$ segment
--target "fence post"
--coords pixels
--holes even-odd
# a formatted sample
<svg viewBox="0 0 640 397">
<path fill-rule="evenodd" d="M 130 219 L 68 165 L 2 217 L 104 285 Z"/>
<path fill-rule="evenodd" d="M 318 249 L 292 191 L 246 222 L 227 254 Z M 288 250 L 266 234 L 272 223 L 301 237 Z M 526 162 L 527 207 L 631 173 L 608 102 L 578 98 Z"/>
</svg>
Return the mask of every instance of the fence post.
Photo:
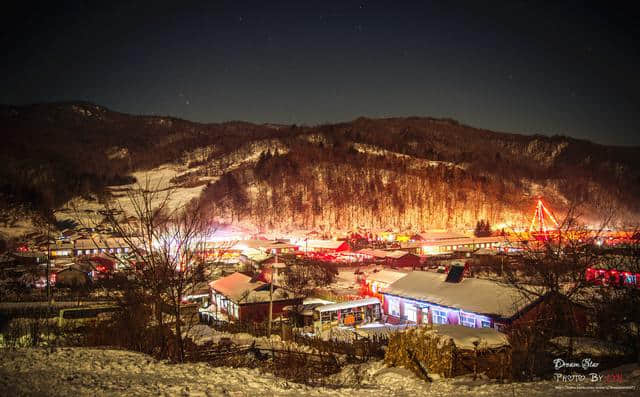
<svg viewBox="0 0 640 397">
<path fill-rule="evenodd" d="M 474 341 L 473 343 L 474 347 L 474 365 L 473 369 L 474 373 L 474 378 L 472 379 L 476 380 L 477 378 L 477 371 L 478 353 L 478 341 Z"/>
</svg>

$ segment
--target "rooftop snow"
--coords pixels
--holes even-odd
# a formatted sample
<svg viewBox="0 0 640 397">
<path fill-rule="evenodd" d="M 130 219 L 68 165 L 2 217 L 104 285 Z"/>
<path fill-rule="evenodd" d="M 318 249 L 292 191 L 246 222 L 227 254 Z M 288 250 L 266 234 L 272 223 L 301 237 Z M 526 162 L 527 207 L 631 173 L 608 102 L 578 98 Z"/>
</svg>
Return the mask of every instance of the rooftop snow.
<svg viewBox="0 0 640 397">
<path fill-rule="evenodd" d="M 252 278 L 242 273 L 237 272 L 225 277 L 214 281 L 209 284 L 213 289 L 226 297 L 239 304 L 246 303 L 253 303 L 266 302 L 270 301 L 269 292 L 267 288 L 268 284 L 260 281 L 252 281 Z M 273 301 L 293 299 L 295 296 L 292 292 L 274 286 L 273 297 Z"/>
<path fill-rule="evenodd" d="M 467 349 L 474 350 L 476 342 L 479 350 L 486 349 L 490 349 L 510 346 L 509 342 L 506 335 L 491 328 L 474 328 L 457 325 L 437 325 L 433 328 L 425 332 L 438 334 L 442 338 L 450 340 L 460 349 Z"/>
<path fill-rule="evenodd" d="M 304 244 L 307 246 L 313 248 L 336 249 L 340 248 L 344 243 L 345 245 L 345 241 L 331 240 L 309 240 Z"/>
<path fill-rule="evenodd" d="M 318 307 L 315 310 L 319 312 L 333 311 L 351 308 L 368 305 L 376 304 L 380 304 L 380 300 L 377 298 L 369 298 L 365 299 L 358 300 L 331 304 Z"/>
<path fill-rule="evenodd" d="M 357 253 L 360 254 L 371 256 L 378 258 L 385 258 L 398 259 L 411 254 L 406 251 L 396 250 L 392 251 L 388 251 L 376 249 L 369 249 L 365 248 L 358 251 Z"/>
<path fill-rule="evenodd" d="M 379 282 L 390 284 L 406 276 L 408 273 L 403 272 L 388 270 L 379 270 L 381 271 L 371 273 L 367 275 L 366 279 L 370 281 L 374 281 Z"/>
<path fill-rule="evenodd" d="M 524 297 L 517 289 L 489 280 L 473 278 L 465 278 L 459 283 L 445 283 L 446 274 L 421 271 L 413 271 L 406 276 L 393 283 L 386 289 L 385 293 L 467 311 L 479 314 L 494 315 L 506 318 L 511 318 L 533 301 Z"/>
<path fill-rule="evenodd" d="M 231 299 L 237 302 L 240 300 L 250 292 L 268 284 L 260 281 L 252 281 L 252 278 L 244 274 L 236 272 L 228 276 L 221 278 L 210 283 L 210 285 L 214 290 Z"/>
</svg>

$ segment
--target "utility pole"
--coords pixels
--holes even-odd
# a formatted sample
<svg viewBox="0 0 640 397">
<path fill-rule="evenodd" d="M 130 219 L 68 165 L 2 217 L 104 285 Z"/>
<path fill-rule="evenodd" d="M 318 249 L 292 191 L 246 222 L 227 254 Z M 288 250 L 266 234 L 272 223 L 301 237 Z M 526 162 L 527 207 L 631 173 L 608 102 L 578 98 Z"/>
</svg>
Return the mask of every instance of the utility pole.
<svg viewBox="0 0 640 397">
<path fill-rule="evenodd" d="M 51 311 L 51 291 L 50 278 L 51 268 L 50 270 L 51 264 L 51 224 L 47 220 L 47 252 L 46 275 L 46 296 L 48 304 L 48 308 L 49 314 Z"/>
<path fill-rule="evenodd" d="M 273 285 L 277 276 L 277 269 L 284 266 L 278 262 L 278 256 L 277 251 L 275 257 L 275 262 L 271 268 L 271 275 L 269 295 L 269 311 L 268 332 L 268 337 L 272 336 L 271 335 L 272 324 L 273 314 Z"/>
</svg>

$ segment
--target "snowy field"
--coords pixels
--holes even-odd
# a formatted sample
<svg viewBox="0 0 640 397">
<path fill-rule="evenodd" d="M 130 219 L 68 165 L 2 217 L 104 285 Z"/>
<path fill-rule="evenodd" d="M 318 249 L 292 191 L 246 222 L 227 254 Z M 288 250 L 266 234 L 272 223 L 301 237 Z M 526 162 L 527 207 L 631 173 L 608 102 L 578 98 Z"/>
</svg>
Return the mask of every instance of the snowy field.
<svg viewBox="0 0 640 397">
<path fill-rule="evenodd" d="M 327 379 L 327 383 L 341 387 L 322 387 L 314 388 L 288 382 L 257 370 L 222 368 L 215 368 L 203 363 L 194 363 L 175 365 L 155 360 L 146 355 L 125 351 L 76 348 L 63 348 L 50 353 L 41 349 L 23 349 L 15 351 L 1 351 L 0 356 L 0 391 L 3 396 L 163 396 L 339 396 L 495 396 L 499 397 L 528 396 L 582 396 L 637 395 L 640 379 L 640 371 L 636 365 L 625 366 L 616 371 L 623 374 L 624 382 L 614 384 L 627 389 L 586 389 L 578 390 L 556 389 L 557 383 L 549 381 L 530 383 L 497 384 L 487 380 L 474 381 L 464 377 L 427 383 L 414 377 L 410 372 L 399 368 L 387 368 L 380 362 L 372 362 L 366 365 L 346 367 L 343 371 Z M 360 378 L 360 385 L 355 381 Z"/>
</svg>

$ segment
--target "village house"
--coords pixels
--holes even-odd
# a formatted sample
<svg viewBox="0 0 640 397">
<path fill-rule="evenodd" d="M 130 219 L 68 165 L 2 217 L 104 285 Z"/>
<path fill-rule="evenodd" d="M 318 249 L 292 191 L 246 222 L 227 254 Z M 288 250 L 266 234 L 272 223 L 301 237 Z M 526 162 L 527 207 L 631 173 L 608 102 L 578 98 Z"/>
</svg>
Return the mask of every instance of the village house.
<svg viewBox="0 0 640 397">
<path fill-rule="evenodd" d="M 585 280 L 595 285 L 604 286 L 623 286 L 640 288 L 640 273 L 632 257 L 627 256 L 617 255 L 613 261 L 604 261 L 586 269 L 585 276 Z"/>
<path fill-rule="evenodd" d="M 232 263 L 240 261 L 242 255 L 248 257 L 253 255 L 268 254 L 273 255 L 291 253 L 299 250 L 297 245 L 275 240 L 262 240 L 257 239 L 253 240 L 244 240 L 235 242 L 223 241 L 209 241 L 201 243 L 196 249 L 206 259 Z"/>
<path fill-rule="evenodd" d="M 384 264 L 391 267 L 413 267 L 420 266 L 421 261 L 419 256 L 408 252 L 407 251 L 397 250 L 390 251 L 377 249 L 366 249 L 366 248 L 358 251 L 357 253 L 363 261 L 372 261 L 376 263 Z"/>
<path fill-rule="evenodd" d="M 237 244 L 236 248 L 240 249 L 242 252 L 249 253 L 258 251 L 269 254 L 282 254 L 294 252 L 298 250 L 298 246 L 287 242 L 275 240 L 245 240 L 247 241 L 242 241 Z"/>
<path fill-rule="evenodd" d="M 380 301 L 376 297 L 317 306 L 314 309 L 313 326 L 314 332 L 320 336 L 323 332 L 335 327 L 345 326 L 352 327 L 378 322 L 381 317 Z"/>
<path fill-rule="evenodd" d="M 448 274 L 420 271 L 414 271 L 393 283 L 383 291 L 384 299 L 383 309 L 390 323 L 441 324 L 457 324 L 470 327 L 502 329 L 524 314 L 538 302 L 526 298 L 515 288 L 489 280 L 473 278 L 461 278 L 465 267 L 453 266 Z"/>
<path fill-rule="evenodd" d="M 58 287 L 83 287 L 90 284 L 91 280 L 89 275 L 93 270 L 87 265 L 78 265 L 74 264 L 63 269 L 55 273 L 55 285 Z"/>
<path fill-rule="evenodd" d="M 267 320 L 269 315 L 270 295 L 270 284 L 254 279 L 242 273 L 237 272 L 209 283 L 211 295 L 210 301 L 214 307 L 208 310 L 215 313 L 216 318 L 226 317 L 231 322 L 262 322 Z M 303 298 L 285 289 L 274 285 L 272 298 L 273 302 L 273 318 L 279 317 L 287 306 L 296 306 L 302 304 Z"/>
<path fill-rule="evenodd" d="M 334 253 L 348 251 L 350 250 L 350 246 L 346 241 L 334 240 L 308 240 L 300 247 L 307 251 L 311 252 L 324 253 Z"/>
<path fill-rule="evenodd" d="M 384 302 L 384 296 L 382 292 L 391 285 L 391 284 L 407 275 L 406 271 L 404 272 L 386 269 L 381 269 L 383 270 L 373 271 L 366 274 L 362 280 L 363 286 L 361 293 L 364 295 L 370 296 L 378 298 L 382 302 Z"/>
<path fill-rule="evenodd" d="M 401 249 L 421 255 L 433 255 L 450 254 L 456 251 L 466 250 L 468 252 L 472 252 L 479 249 L 492 249 L 497 250 L 504 247 L 509 243 L 504 236 L 493 236 L 489 237 L 473 237 L 451 238 L 428 241 L 412 241 L 401 244 Z"/>
<path fill-rule="evenodd" d="M 54 243 L 50 243 L 43 248 L 43 253 L 49 253 L 52 258 L 62 258 L 69 257 L 73 256 L 74 251 L 74 245 L 68 242 L 64 242 L 59 240 Z"/>
<path fill-rule="evenodd" d="M 124 238 L 97 238 L 95 239 L 81 239 L 75 240 L 73 249 L 76 256 L 91 255 L 102 253 L 117 254 L 130 252 L 130 248 Z"/>
</svg>

